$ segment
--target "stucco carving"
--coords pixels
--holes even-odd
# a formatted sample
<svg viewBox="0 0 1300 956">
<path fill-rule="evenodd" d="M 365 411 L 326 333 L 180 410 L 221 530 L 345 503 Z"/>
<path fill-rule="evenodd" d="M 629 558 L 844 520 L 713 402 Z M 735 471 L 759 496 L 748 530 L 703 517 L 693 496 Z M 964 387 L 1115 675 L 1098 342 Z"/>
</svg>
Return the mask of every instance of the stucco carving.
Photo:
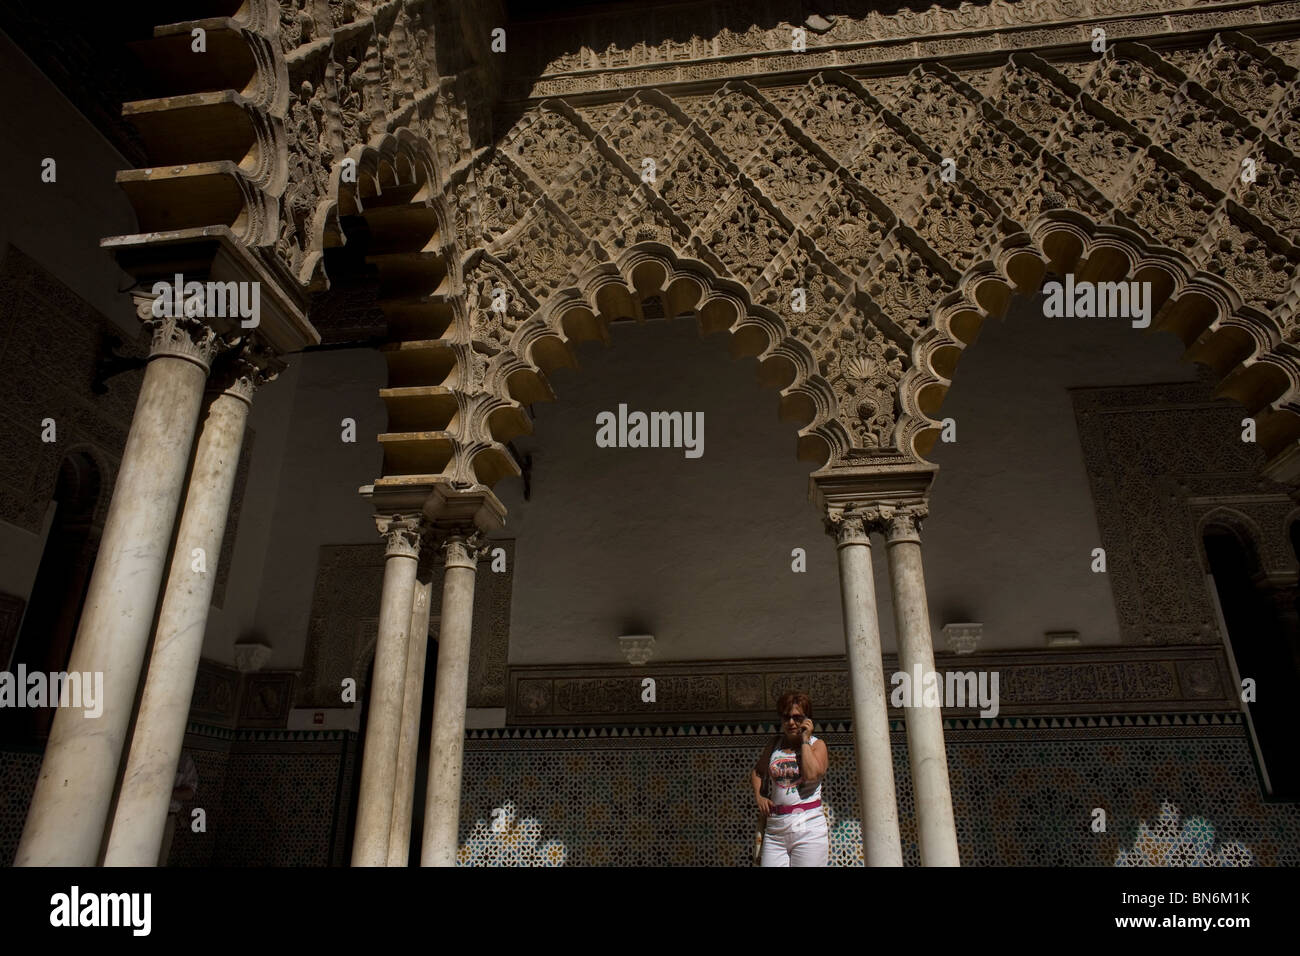
<svg viewBox="0 0 1300 956">
<path fill-rule="evenodd" d="M 125 337 L 118 326 L 103 317 L 24 252 L 11 245 L 0 249 L 0 356 L 10 373 L 0 378 L 0 413 L 3 417 L 0 480 L 0 518 L 39 536 L 49 503 L 55 491 L 61 459 L 74 450 L 83 450 L 93 458 L 102 482 L 94 526 L 102 530 L 144 371 L 132 368 L 108 380 L 106 393 L 95 396 L 90 389 L 101 353 L 107 351 L 112 337 Z M 140 361 L 147 356 L 147 340 L 122 342 L 116 350 Z M 55 420 L 57 443 L 41 442 L 41 423 L 46 417 Z"/>
<path fill-rule="evenodd" d="M 1296 504 L 1283 487 L 1258 476 L 1261 459 L 1257 446 L 1240 441 L 1240 411 L 1212 399 L 1206 384 L 1192 384 L 1075 390 L 1071 392 L 1097 513 L 1101 545 L 1107 552 L 1107 571 L 1118 612 L 1121 639 L 1126 643 L 1157 644 L 1219 643 L 1221 639 L 1205 585 L 1201 533 L 1206 519 L 1226 508 L 1259 530 L 1250 536 L 1267 574 L 1292 578 L 1298 570 L 1288 535 Z"/>
<path fill-rule="evenodd" d="M 247 197 L 239 235 L 313 290 L 325 287 L 324 252 L 346 243 L 349 217 L 365 217 L 393 339 L 388 400 L 393 418 L 409 421 L 410 388 L 450 390 L 461 418 L 447 402 L 422 431 L 385 434 L 385 474 L 490 485 L 518 468 L 503 444 L 520 425 L 519 406 L 547 395 L 546 372 L 571 360 L 571 342 L 602 336 L 609 320 L 665 310 L 696 313 L 705 331 L 726 331 L 782 390 L 783 415 L 800 423 L 799 456 L 834 470 L 923 457 L 938 436 L 936 415 L 959 355 L 984 317 L 1002 313 L 1012 292 L 1033 293 L 1045 272 L 1088 268 L 1147 277 L 1159 288 L 1159 319 L 1230 379 L 1225 392 L 1271 420 L 1261 442 L 1276 466 L 1300 435 L 1300 363 L 1279 343 L 1298 337 L 1300 247 L 1293 244 L 1300 169 L 1294 153 L 1300 120 L 1295 44 L 1229 31 L 1295 20 L 1294 3 L 1268 2 L 1250 10 L 1214 2 L 1168 13 L 1156 0 L 1008 0 L 881 12 L 864 5 L 812 23 L 805 50 L 791 49 L 791 28 L 808 20 L 795 0 L 691 7 L 695 36 L 664 38 L 650 9 L 587 17 L 580 31 L 543 23 L 530 38 L 535 74 L 511 60 L 509 128 L 491 129 L 503 59 L 487 50 L 489 6 L 302 0 L 280 6 L 257 0 L 231 22 L 257 67 L 244 97 L 273 161 L 234 174 Z M 488 253 L 500 285 L 525 292 L 500 322 L 466 308 L 465 266 Z M 1007 50 L 1002 65 L 975 71 L 961 56 Z M 797 281 L 810 283 L 814 310 L 787 308 Z M 1107 49 L 1090 53 L 1091 25 L 1105 18 Z M 1070 48 L 1056 67 L 1031 51 Z M 339 175 L 344 158 L 356 163 L 356 182 Z M 1260 170 L 1249 183 L 1239 175 L 1247 158 Z M 889 63 L 918 57 L 926 62 L 891 71 Z"/>
<path fill-rule="evenodd" d="M 1299 258 L 1262 219 L 1224 201 L 1261 118 L 1285 102 L 1295 70 L 1246 37 L 1220 36 L 1204 56 L 1243 75 L 1216 79 L 1214 86 L 1233 90 L 1225 101 L 1149 48 L 1116 43 L 1081 75 L 1082 87 L 1031 54 L 1015 54 L 987 95 L 937 64 L 915 68 L 886 105 L 850 74 L 822 72 L 778 95 L 733 79 L 708 98 L 679 106 L 662 91 L 641 91 L 614 108 L 579 114 L 557 99 L 536 104 L 480 162 L 492 180 L 503 167 L 527 177 L 488 203 L 489 219 L 504 205 L 515 225 L 491 235 L 489 249 L 528 292 L 549 331 L 519 336 L 513 358 L 541 380 L 548 362 L 537 362 L 538 341 L 569 342 L 563 318 L 580 313 L 606 319 L 635 311 L 629 301 L 691 275 L 693 287 L 727 293 L 729 280 L 740 286 L 729 332 L 762 331 L 752 354 L 796 368 L 790 387 L 806 393 L 804 439 L 815 436 L 821 459 L 834 468 L 861 464 L 880 454 L 920 455 L 934 438 L 936 423 L 923 409 L 946 389 L 945 372 L 964 340 L 950 323 L 1000 312 L 1010 291 L 1032 291 L 1045 268 L 1070 268 L 1096 251 L 1119 252 L 1132 272 L 1160 270 L 1174 303 L 1211 301 L 1224 321 L 1233 310 L 1249 310 L 1234 321 L 1256 325 L 1261 345 L 1277 338 L 1264 329 L 1292 286 Z M 665 225 L 690 235 L 669 256 L 650 248 L 615 248 L 597 228 L 647 184 L 666 207 Z M 1292 178 L 1274 169 L 1246 198 L 1276 223 L 1285 218 Z M 939 175 L 949 153 L 961 157 L 955 183 Z M 645 160 L 656 161 L 653 182 L 638 181 Z M 802 288 L 804 310 L 790 308 L 793 288 Z M 707 290 L 693 310 L 706 321 Z M 1290 368 L 1286 355 L 1269 359 Z"/>
<path fill-rule="evenodd" d="M 819 720 L 846 719 L 851 713 L 848 669 L 842 657 L 816 660 L 777 660 L 748 663 L 709 662 L 675 663 L 652 661 L 648 669 L 629 677 L 625 665 L 510 666 L 507 720 L 510 725 L 555 725 L 564 726 L 681 721 L 770 721 L 776 701 L 785 690 L 802 689 L 817 701 Z M 940 655 L 936 663 L 938 672 L 996 670 L 1000 675 L 1000 715 L 1051 714 L 1144 714 L 1185 710 L 1236 710 L 1231 673 L 1222 647 L 1136 649 L 1124 648 Z M 645 673 L 655 674 L 656 701 L 648 704 L 641 699 L 640 684 Z M 947 717 L 972 716 L 979 707 L 945 709 Z M 897 669 L 896 654 L 885 654 L 883 664 L 886 674 Z M 891 707 L 891 714 L 900 718 L 903 709 Z"/>
</svg>

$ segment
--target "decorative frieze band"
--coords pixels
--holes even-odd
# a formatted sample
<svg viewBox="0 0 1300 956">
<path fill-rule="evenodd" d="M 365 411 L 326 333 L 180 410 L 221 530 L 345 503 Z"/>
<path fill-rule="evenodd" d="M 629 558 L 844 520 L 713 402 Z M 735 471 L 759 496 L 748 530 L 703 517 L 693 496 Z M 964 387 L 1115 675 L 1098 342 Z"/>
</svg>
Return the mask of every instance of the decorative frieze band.
<svg viewBox="0 0 1300 956">
<path fill-rule="evenodd" d="M 197 674 L 189 714 L 189 721 L 210 726 L 229 728 L 283 729 L 286 725 L 298 672 L 294 670 L 265 670 L 243 673 L 235 667 L 209 660 L 201 660 Z"/>
<path fill-rule="evenodd" d="M 579 749 L 585 750 L 668 749 L 704 747 L 726 747 L 766 741 L 778 728 L 777 722 L 748 721 L 744 722 L 720 722 L 579 726 L 553 725 L 475 729 L 466 730 L 466 749 L 480 752 Z M 1245 731 L 1241 712 L 1180 713 L 1022 717 L 1012 716 L 987 719 L 944 718 L 945 741 L 977 740 L 986 744 L 1030 739 L 1053 740 L 1087 739 L 1102 736 L 1119 739 L 1189 737 L 1240 738 Z M 817 732 L 830 746 L 852 747 L 852 721 L 815 721 Z M 894 718 L 889 721 L 891 738 L 896 745 L 906 743 L 905 720 Z"/>
<path fill-rule="evenodd" d="M 851 718 L 849 674 L 844 658 L 832 658 L 668 664 L 632 669 L 615 665 L 511 666 L 508 671 L 508 725 L 574 725 L 770 719 L 777 699 L 787 690 L 803 690 L 811 696 L 818 719 L 841 720 Z M 1127 646 L 1072 652 L 1050 651 L 998 652 L 964 655 L 936 655 L 938 674 L 998 674 L 998 715 L 1071 715 L 1240 710 L 1228 664 L 1221 647 L 1164 647 L 1147 649 Z M 942 708 L 946 717 L 976 716 L 980 706 Z M 885 655 L 884 668 L 887 682 L 898 671 L 897 655 Z M 654 678 L 654 701 L 647 701 L 644 680 Z M 904 713 L 891 704 L 891 714 Z"/>
<path fill-rule="evenodd" d="M 696 40 L 689 47 L 671 39 L 653 47 L 639 41 L 632 49 L 618 50 L 593 17 L 586 51 L 563 54 L 539 66 L 540 79 L 520 79 L 507 86 L 507 98 L 523 100 L 739 77 L 844 68 L 869 64 L 941 58 L 985 52 L 998 53 L 1091 43 L 1093 27 L 1102 26 L 1111 40 L 1181 36 L 1198 31 L 1234 29 L 1244 32 L 1300 17 L 1300 6 L 1293 0 L 1256 4 L 1229 3 L 1187 4 L 1181 12 L 1162 9 L 1152 0 L 995 0 L 987 5 L 964 3 L 952 10 L 936 5 L 918 13 L 905 8 L 892 15 L 873 12 L 860 19 L 844 17 L 823 37 L 808 29 L 805 50 L 792 51 L 792 27 L 787 25 L 741 34 L 722 29 L 716 37 Z M 640 37 L 655 35 L 648 25 L 639 30 L 629 26 L 627 10 L 619 12 L 619 34 Z M 557 26 L 574 31 L 573 22 L 560 22 Z"/>
</svg>

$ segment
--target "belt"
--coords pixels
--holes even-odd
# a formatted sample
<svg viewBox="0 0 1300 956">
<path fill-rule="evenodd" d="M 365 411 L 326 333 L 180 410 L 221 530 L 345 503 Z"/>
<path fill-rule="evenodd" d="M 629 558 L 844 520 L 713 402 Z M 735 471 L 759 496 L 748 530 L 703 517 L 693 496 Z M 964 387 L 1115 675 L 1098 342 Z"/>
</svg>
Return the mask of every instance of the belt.
<svg viewBox="0 0 1300 956">
<path fill-rule="evenodd" d="M 788 814 L 799 810 L 816 809 L 822 805 L 820 799 L 815 801 L 793 805 L 773 805 L 772 812 L 779 815 Z"/>
</svg>

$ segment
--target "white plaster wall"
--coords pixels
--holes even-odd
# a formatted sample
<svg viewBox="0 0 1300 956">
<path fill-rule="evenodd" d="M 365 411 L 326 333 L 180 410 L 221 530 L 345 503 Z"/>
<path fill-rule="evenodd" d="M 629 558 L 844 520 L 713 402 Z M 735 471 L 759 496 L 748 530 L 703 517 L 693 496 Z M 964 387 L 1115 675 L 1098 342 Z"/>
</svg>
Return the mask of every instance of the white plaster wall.
<svg viewBox="0 0 1300 956">
<path fill-rule="evenodd" d="M 509 478 L 496 488 L 510 512 L 503 533 L 517 542 L 510 653 L 511 663 L 622 662 L 616 639 L 622 633 L 653 633 L 659 661 L 842 654 L 842 623 L 834 549 L 806 495 L 810 466 L 795 459 L 795 426 L 777 420 L 777 394 L 757 385 L 754 359 L 732 360 L 719 336 L 701 341 L 694 320 L 613 325 L 611 346 L 582 345 L 579 368 L 553 375 L 558 402 L 534 405 L 535 434 L 515 440 L 519 452 L 533 455 L 531 498 L 524 502 L 521 481 Z M 1021 302 L 1004 321 L 992 320 L 963 358 L 943 413 L 958 420 L 956 444 L 938 445 L 932 457 L 941 465 L 923 538 L 933 628 L 940 648 L 943 623 L 974 620 L 985 624 L 984 648 L 1042 648 L 1047 630 L 1079 630 L 1084 645 L 1119 643 L 1109 581 L 1088 568 L 1098 532 L 1068 387 L 1190 380 L 1176 338 L 1134 330 L 1123 320 L 1044 320 L 1037 302 Z M 287 429 L 255 623 L 276 648 L 273 666 L 297 666 L 302 660 L 319 545 L 375 542 L 376 534 L 356 487 L 377 477 L 381 454 L 372 437 L 384 428 L 382 360 L 374 352 L 338 350 L 297 358 L 298 384 Z M 602 449 L 595 446 L 596 414 L 624 402 L 634 409 L 705 412 L 704 456 L 693 461 L 676 449 Z M 883 542 L 877 539 L 874 555 L 885 648 L 895 649 Z M 347 414 L 358 419 L 358 445 L 340 444 L 338 421 Z M 247 580 L 254 575 L 252 536 L 238 559 Z M 791 572 L 791 549 L 806 549 L 807 572 Z"/>
<path fill-rule="evenodd" d="M 732 361 L 721 335 L 702 341 L 693 319 L 643 324 L 616 323 L 610 349 L 593 343 L 579 349 L 580 370 L 560 370 L 551 379 L 560 401 L 535 407 L 535 434 L 515 442 L 521 453 L 533 453 L 531 500 L 525 502 L 517 479 L 498 486 L 517 543 L 510 658 L 512 663 L 623 662 L 616 637 L 647 632 L 656 637 L 656 660 L 677 660 L 835 654 L 842 646 L 834 549 L 806 495 L 809 466 L 795 458 L 796 428 L 777 419 L 778 394 L 757 385 L 755 360 Z M 680 449 L 603 449 L 595 446 L 596 416 L 602 410 L 615 411 L 621 401 L 631 410 L 704 412 L 704 455 L 688 460 Z M 793 574 L 791 551 L 805 549 L 808 571 Z"/>
<path fill-rule="evenodd" d="M 923 538 L 936 643 L 943 647 L 937 628 L 943 623 L 971 620 L 985 623 L 983 647 L 1042 647 L 1046 630 L 1078 630 L 1083 645 L 1119 644 L 1118 621 L 1108 578 L 1091 571 L 1091 551 L 1102 544 L 1068 388 L 1195 380 L 1195 367 L 1181 361 L 1182 345 L 1174 335 L 1136 329 L 1121 319 L 1044 319 L 1040 300 L 1018 301 L 1005 319 L 986 322 L 976 343 L 964 353 L 941 414 L 957 419 L 957 443 L 937 445 L 931 457 L 940 467 Z M 1234 435 L 1188 435 L 1188 441 L 1240 440 Z"/>
<path fill-rule="evenodd" d="M 842 622 L 833 549 L 805 495 L 808 467 L 794 459 L 794 429 L 775 418 L 775 394 L 755 385 L 752 360 L 733 362 L 713 343 L 700 344 L 691 322 L 614 326 L 612 348 L 584 347 L 581 371 L 556 374 L 559 403 L 537 407 L 536 435 L 516 444 L 534 453 L 533 496 L 525 503 L 518 481 L 500 487 L 518 543 L 510 657 L 511 663 L 618 662 L 617 635 L 645 630 L 656 635 L 661 660 L 719 659 L 843 653 Z M 1184 380 L 1195 376 L 1173 336 L 1146 334 L 1119 320 L 1047 320 L 1033 302 L 1021 304 L 1005 321 L 992 321 L 962 361 L 943 413 L 957 419 L 957 443 L 939 446 L 932 456 L 941 466 L 923 536 L 932 623 L 940 649 L 944 622 L 983 622 L 986 648 L 1042 648 L 1047 630 L 1079 630 L 1084 644 L 1116 644 L 1119 638 L 1109 581 L 1090 571 L 1090 554 L 1099 534 L 1067 387 Z M 707 447 L 703 459 L 688 462 L 678 452 L 644 449 L 604 450 L 594 446 L 595 414 L 623 402 L 636 409 L 704 409 Z M 895 648 L 883 542 L 874 548 L 885 649 Z M 791 548 L 807 548 L 808 573 L 790 573 Z"/>
<path fill-rule="evenodd" d="M 300 357 L 290 357 L 291 364 L 277 379 L 259 388 L 255 394 L 247 425 L 255 434 L 245 491 L 243 496 L 222 608 L 211 607 L 204 639 L 203 657 L 228 664 L 234 664 L 233 645 L 242 639 L 255 640 L 259 637 L 256 615 L 265 577 L 287 440 L 301 367 Z"/>
<path fill-rule="evenodd" d="M 377 392 L 386 384 L 386 364 L 374 350 L 318 351 L 291 357 L 297 376 L 292 401 L 280 406 L 287 415 L 278 439 L 283 457 L 272 501 L 263 502 L 265 550 L 260 568 L 249 561 L 244 581 L 261 581 L 252 629 L 274 648 L 268 668 L 299 667 L 304 659 L 311 603 L 321 544 L 379 543 L 369 504 L 356 491 L 379 477 L 383 457 L 375 437 L 386 429 L 386 412 Z M 356 443 L 343 443 L 341 420 L 348 417 L 356 419 Z M 259 434 L 255 458 L 263 441 Z"/>
</svg>

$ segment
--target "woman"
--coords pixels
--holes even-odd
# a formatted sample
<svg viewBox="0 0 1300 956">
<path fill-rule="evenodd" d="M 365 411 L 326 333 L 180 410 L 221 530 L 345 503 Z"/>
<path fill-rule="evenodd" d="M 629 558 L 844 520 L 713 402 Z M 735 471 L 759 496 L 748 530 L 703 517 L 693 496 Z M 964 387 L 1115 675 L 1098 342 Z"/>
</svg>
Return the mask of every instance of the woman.
<svg viewBox="0 0 1300 956">
<path fill-rule="evenodd" d="M 800 692 L 788 692 L 778 700 L 777 711 L 783 729 L 767 746 L 751 771 L 751 782 L 759 811 L 765 822 L 761 866 L 827 866 L 829 859 L 829 832 L 821 801 L 821 781 L 829 764 L 826 744 L 812 735 L 812 712 L 810 697 Z"/>
</svg>

